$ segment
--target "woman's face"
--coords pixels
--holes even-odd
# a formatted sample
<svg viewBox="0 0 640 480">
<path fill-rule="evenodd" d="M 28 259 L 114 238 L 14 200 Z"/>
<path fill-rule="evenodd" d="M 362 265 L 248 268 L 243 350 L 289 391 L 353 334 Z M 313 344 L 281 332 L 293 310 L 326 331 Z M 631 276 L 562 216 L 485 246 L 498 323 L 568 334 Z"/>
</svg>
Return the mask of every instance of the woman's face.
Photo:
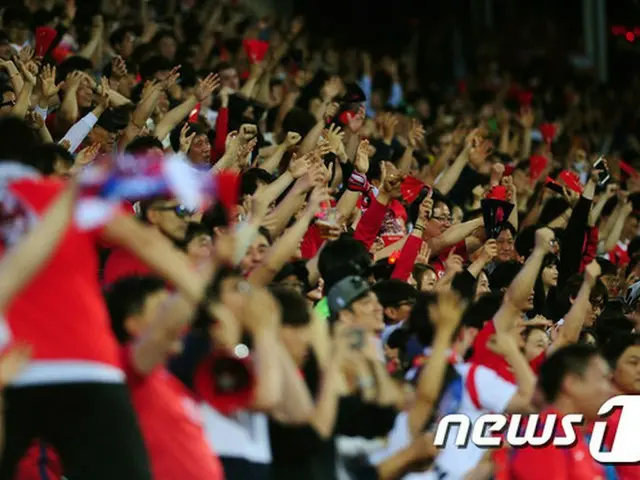
<svg viewBox="0 0 640 480">
<path fill-rule="evenodd" d="M 434 292 L 437 280 L 437 276 L 435 272 L 431 269 L 427 269 L 423 276 L 421 288 L 421 292 Z"/>
<path fill-rule="evenodd" d="M 487 275 L 482 270 L 478 277 L 475 295 L 476 300 L 483 295 L 491 292 L 489 281 Z"/>
<path fill-rule="evenodd" d="M 525 343 L 524 348 L 524 353 L 527 360 L 530 361 L 536 358 L 542 353 L 546 351 L 549 346 L 550 342 L 549 338 L 546 333 L 542 330 L 538 329 L 533 329 L 530 333 Z"/>
<path fill-rule="evenodd" d="M 549 288 L 557 286 L 558 282 L 558 271 L 555 263 L 545 267 L 542 271 L 542 276 L 541 274 L 542 281 L 544 286 Z"/>
</svg>

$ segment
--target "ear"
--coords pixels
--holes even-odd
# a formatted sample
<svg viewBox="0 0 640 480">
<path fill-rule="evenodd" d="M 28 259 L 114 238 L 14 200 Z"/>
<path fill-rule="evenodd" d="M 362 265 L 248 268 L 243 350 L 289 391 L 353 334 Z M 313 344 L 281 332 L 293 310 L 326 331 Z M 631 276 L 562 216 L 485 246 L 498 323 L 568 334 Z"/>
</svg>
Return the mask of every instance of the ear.
<svg viewBox="0 0 640 480">
<path fill-rule="evenodd" d="M 394 307 L 385 307 L 383 310 L 384 315 L 389 318 L 393 320 L 397 319 L 396 318 L 397 309 Z"/>
<path fill-rule="evenodd" d="M 134 338 L 138 336 L 141 332 L 139 330 L 138 317 L 135 315 L 130 315 L 124 322 L 124 329 L 130 336 Z"/>
</svg>

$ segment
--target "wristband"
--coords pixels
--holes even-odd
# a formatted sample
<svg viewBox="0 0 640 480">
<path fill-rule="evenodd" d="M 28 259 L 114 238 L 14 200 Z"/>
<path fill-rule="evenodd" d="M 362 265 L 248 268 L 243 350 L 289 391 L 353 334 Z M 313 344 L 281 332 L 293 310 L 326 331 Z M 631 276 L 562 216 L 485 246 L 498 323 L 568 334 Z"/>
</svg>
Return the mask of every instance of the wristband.
<svg viewBox="0 0 640 480">
<path fill-rule="evenodd" d="M 367 179 L 366 175 L 360 173 L 354 170 L 351 175 L 348 181 L 347 186 L 347 190 L 351 191 L 363 193 L 368 191 L 370 185 Z"/>
</svg>

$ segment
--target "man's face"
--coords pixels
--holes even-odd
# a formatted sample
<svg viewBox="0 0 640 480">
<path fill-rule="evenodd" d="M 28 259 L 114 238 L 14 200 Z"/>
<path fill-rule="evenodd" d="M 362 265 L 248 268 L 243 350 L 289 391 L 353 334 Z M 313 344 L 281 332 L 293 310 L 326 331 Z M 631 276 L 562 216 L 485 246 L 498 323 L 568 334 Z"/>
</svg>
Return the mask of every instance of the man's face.
<svg viewBox="0 0 640 480">
<path fill-rule="evenodd" d="M 172 61 L 174 60 L 176 54 L 177 46 L 175 39 L 169 36 L 165 36 L 159 41 L 158 46 L 158 50 L 160 54 L 164 57 Z"/>
<path fill-rule="evenodd" d="M 141 335 L 156 318 L 158 318 L 159 311 L 163 304 L 168 298 L 170 294 L 167 290 L 161 290 L 150 295 L 145 299 L 144 306 L 141 313 L 130 317 L 126 321 L 125 328 L 130 335 L 135 338 Z"/>
<path fill-rule="evenodd" d="M 117 47 L 117 51 L 120 56 L 124 59 L 129 58 L 133 52 L 134 48 L 134 42 L 135 38 L 132 32 L 127 32 L 122 41 Z"/>
<path fill-rule="evenodd" d="M 439 202 L 434 205 L 432 215 L 426 226 L 427 235 L 434 236 L 438 236 L 445 232 L 452 224 L 452 218 L 450 209 L 446 204 Z"/>
<path fill-rule="evenodd" d="M 88 78 L 83 78 L 77 90 L 76 96 L 77 102 L 79 107 L 84 108 L 88 108 L 92 106 L 93 102 L 93 92 L 91 83 Z"/>
<path fill-rule="evenodd" d="M 246 274 L 254 270 L 259 265 L 262 263 L 265 254 L 269 247 L 268 239 L 261 235 L 258 236 L 247 252 L 240 265 L 242 272 Z"/>
<path fill-rule="evenodd" d="M 364 329 L 368 332 L 375 334 L 384 329 L 384 324 L 383 309 L 375 293 L 371 290 L 366 296 L 352 303 L 350 309 L 342 312 L 342 313 L 351 326 Z"/>
<path fill-rule="evenodd" d="M 10 60 L 14 52 L 9 42 L 2 42 L 4 43 L 0 43 L 0 59 L 5 60 Z"/>
<path fill-rule="evenodd" d="M 634 216 L 630 216 L 626 219 L 625 223 L 622 238 L 630 239 L 636 236 L 638 232 L 639 223 L 637 218 Z"/>
<path fill-rule="evenodd" d="M 604 299 L 600 297 L 595 297 L 591 296 L 589 302 L 591 307 L 587 313 L 587 316 L 585 320 L 585 327 L 589 327 L 593 326 L 595 322 L 601 313 L 604 306 Z"/>
<path fill-rule="evenodd" d="M 159 202 L 152 205 L 148 211 L 148 218 L 151 224 L 157 228 L 166 236 L 174 240 L 179 241 L 184 239 L 187 229 L 188 223 L 191 219 L 193 213 L 181 206 L 175 199 L 171 201 Z"/>
<path fill-rule="evenodd" d="M 110 132 L 97 124 L 90 132 L 87 138 L 88 138 L 90 144 L 98 143 L 101 147 L 101 152 L 106 153 L 112 152 L 114 148 L 117 136 L 117 134 L 113 132 Z"/>
<path fill-rule="evenodd" d="M 12 91 L 5 91 L 2 96 L 0 104 L 0 116 L 5 116 L 11 114 L 12 110 L 16 103 L 16 94 Z"/>
<path fill-rule="evenodd" d="M 236 68 L 228 68 L 219 72 L 220 76 L 221 88 L 228 87 L 235 91 L 239 89 L 240 86 L 239 81 L 239 77 Z"/>
<path fill-rule="evenodd" d="M 190 147 L 188 154 L 190 159 L 192 163 L 197 164 L 210 164 L 210 158 L 211 146 L 208 138 L 205 134 L 200 134 L 195 137 Z"/>
<path fill-rule="evenodd" d="M 577 376 L 573 376 L 574 381 L 571 383 L 571 387 L 568 392 L 579 409 L 579 413 L 583 413 L 588 420 L 597 418 L 600 407 L 614 394 L 610 380 L 610 369 L 602 357 L 596 356 L 591 359 L 584 373 L 581 377 Z"/>
<path fill-rule="evenodd" d="M 408 319 L 411 312 L 413 306 L 415 302 L 412 300 L 405 300 L 392 307 L 387 307 L 383 310 L 386 317 L 394 324 L 400 323 Z"/>
<path fill-rule="evenodd" d="M 211 235 L 204 234 L 197 235 L 191 240 L 187 246 L 187 253 L 190 259 L 197 263 L 204 261 L 210 258 L 213 252 L 213 244 Z"/>
<path fill-rule="evenodd" d="M 640 345 L 634 345 L 625 349 L 625 350 L 618 360 L 613 374 L 614 384 L 625 394 L 640 394 Z"/>
<path fill-rule="evenodd" d="M 498 254 L 496 258 L 497 262 L 505 262 L 513 260 L 515 257 L 514 239 L 512 234 L 510 230 L 506 229 L 501 231 L 497 238 Z"/>
</svg>

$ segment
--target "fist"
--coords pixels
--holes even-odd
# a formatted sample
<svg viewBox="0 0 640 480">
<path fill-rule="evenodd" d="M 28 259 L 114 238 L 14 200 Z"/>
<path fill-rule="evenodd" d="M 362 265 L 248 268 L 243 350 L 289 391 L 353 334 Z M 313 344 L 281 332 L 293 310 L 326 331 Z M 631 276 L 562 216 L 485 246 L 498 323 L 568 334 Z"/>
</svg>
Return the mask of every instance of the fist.
<svg viewBox="0 0 640 480">
<path fill-rule="evenodd" d="M 547 228 L 543 228 L 536 231 L 535 236 L 535 247 L 540 249 L 547 253 L 552 250 L 552 243 L 555 239 L 555 234 L 551 229 Z"/>
<path fill-rule="evenodd" d="M 597 261 L 593 260 L 593 261 L 589 263 L 585 269 L 585 280 L 588 281 L 592 286 L 596 281 L 601 274 L 601 268 Z"/>
<path fill-rule="evenodd" d="M 296 132 L 288 132 L 285 140 L 285 144 L 288 148 L 292 147 L 296 145 L 300 142 L 301 138 L 300 134 Z"/>
<path fill-rule="evenodd" d="M 497 256 L 498 250 L 497 241 L 494 239 L 490 239 L 484 244 L 483 249 L 482 255 L 486 259 L 490 261 Z"/>
</svg>

